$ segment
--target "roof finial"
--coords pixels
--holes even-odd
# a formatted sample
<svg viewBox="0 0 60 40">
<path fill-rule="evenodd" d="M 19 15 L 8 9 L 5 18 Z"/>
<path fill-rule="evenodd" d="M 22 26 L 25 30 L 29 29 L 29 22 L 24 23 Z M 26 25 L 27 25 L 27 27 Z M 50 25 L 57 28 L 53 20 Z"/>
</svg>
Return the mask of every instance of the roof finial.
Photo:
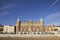
<svg viewBox="0 0 60 40">
<path fill-rule="evenodd" d="M 30 22 L 32 22 L 31 18 L 29 21 Z"/>
<path fill-rule="evenodd" d="M 17 20 L 18 21 L 20 21 L 19 16 Z"/>
<path fill-rule="evenodd" d="M 40 21 L 44 21 L 42 17 L 40 20 Z"/>
</svg>

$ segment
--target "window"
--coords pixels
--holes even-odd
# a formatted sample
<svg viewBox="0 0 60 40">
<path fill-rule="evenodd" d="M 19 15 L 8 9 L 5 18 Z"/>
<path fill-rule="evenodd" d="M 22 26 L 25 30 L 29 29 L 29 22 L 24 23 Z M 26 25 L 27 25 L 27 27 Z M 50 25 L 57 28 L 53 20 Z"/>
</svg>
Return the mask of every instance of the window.
<svg viewBox="0 0 60 40">
<path fill-rule="evenodd" d="M 53 29 L 56 31 L 58 31 L 58 29 Z"/>
</svg>

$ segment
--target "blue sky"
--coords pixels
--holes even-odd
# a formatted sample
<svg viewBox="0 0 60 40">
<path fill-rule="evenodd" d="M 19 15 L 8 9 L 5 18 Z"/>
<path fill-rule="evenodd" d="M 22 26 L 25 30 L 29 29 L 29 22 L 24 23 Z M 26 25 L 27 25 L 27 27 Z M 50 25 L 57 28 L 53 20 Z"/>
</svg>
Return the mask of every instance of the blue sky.
<svg viewBox="0 0 60 40">
<path fill-rule="evenodd" d="M 21 22 L 22 21 L 26 20 L 27 21 L 31 19 L 31 20 L 35 21 L 39 21 L 41 17 L 44 19 L 45 25 L 54 25 L 52 24 L 56 25 L 60 25 L 60 0 L 0 0 L 0 24 L 6 24 L 11 25 L 15 25 L 15 23 L 18 17 L 20 17 Z"/>
</svg>

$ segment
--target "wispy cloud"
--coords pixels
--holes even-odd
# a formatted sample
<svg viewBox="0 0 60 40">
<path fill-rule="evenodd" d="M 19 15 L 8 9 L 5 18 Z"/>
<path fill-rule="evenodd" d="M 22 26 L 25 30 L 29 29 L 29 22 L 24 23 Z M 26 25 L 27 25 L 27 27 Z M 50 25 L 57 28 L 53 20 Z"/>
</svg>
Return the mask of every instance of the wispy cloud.
<svg viewBox="0 0 60 40">
<path fill-rule="evenodd" d="M 60 17 L 60 12 L 56 12 L 56 13 L 51 14 L 46 17 L 49 19 L 53 19 L 59 17 Z"/>
<path fill-rule="evenodd" d="M 49 8 L 53 7 L 58 1 L 59 0 L 57 0 L 51 4 Z"/>
<path fill-rule="evenodd" d="M 5 16 L 11 14 L 8 12 L 2 12 L 1 14 L 0 12 L 0 16 Z"/>
<path fill-rule="evenodd" d="M 60 22 L 59 24 L 60 21 L 52 21 L 46 25 L 59 25 L 60 27 Z"/>
<path fill-rule="evenodd" d="M 53 13 L 49 15 L 45 18 L 46 25 L 54 25 L 52 24 L 56 25 L 60 25 L 59 21 L 60 23 L 60 12 L 55 12 L 57 13 Z"/>
<path fill-rule="evenodd" d="M 0 8 L 0 10 L 3 9 L 5 9 L 10 8 L 14 6 L 14 4 L 9 4 L 7 5 L 6 5 Z"/>
<path fill-rule="evenodd" d="M 0 16 L 3 16 L 11 14 L 9 12 L 9 11 L 4 10 L 5 9 L 6 9 L 10 8 L 14 6 L 14 4 L 10 4 L 6 5 L 0 8 L 0 10 L 3 10 L 5 11 L 0 12 Z"/>
</svg>

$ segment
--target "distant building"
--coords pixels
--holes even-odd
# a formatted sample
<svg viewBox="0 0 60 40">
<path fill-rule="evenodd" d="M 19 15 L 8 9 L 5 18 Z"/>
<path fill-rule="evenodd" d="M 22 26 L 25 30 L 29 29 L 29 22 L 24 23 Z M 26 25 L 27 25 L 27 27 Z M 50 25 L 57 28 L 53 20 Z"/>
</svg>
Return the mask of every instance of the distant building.
<svg viewBox="0 0 60 40">
<path fill-rule="evenodd" d="M 14 26 L 8 25 L 4 25 L 3 29 L 3 33 L 14 33 Z"/>
<path fill-rule="evenodd" d="M 4 32 L 3 31 L 3 25 L 0 24 L 0 33 Z"/>
</svg>

